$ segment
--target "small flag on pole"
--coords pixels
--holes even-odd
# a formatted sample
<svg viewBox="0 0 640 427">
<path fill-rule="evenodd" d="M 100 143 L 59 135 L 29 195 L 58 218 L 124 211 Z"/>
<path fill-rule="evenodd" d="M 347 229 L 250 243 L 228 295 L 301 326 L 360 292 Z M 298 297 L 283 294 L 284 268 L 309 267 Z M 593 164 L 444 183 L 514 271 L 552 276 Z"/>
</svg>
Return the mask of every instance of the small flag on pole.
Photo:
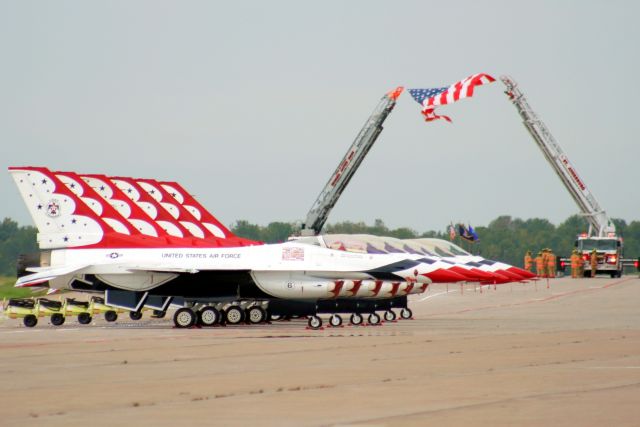
<svg viewBox="0 0 640 427">
<path fill-rule="evenodd" d="M 449 236 L 451 241 L 455 240 L 456 234 L 455 228 L 454 227 L 452 223 L 451 223 L 449 227 Z"/>
<path fill-rule="evenodd" d="M 423 106 L 422 113 L 425 117 L 425 121 L 432 121 L 441 118 L 451 122 L 451 119 L 447 116 L 435 114 L 435 107 L 455 102 L 460 99 L 473 96 L 474 87 L 493 82 L 496 80 L 491 76 L 484 73 L 479 73 L 468 77 L 447 87 L 424 89 L 409 89 L 409 92 L 416 101 Z"/>
</svg>

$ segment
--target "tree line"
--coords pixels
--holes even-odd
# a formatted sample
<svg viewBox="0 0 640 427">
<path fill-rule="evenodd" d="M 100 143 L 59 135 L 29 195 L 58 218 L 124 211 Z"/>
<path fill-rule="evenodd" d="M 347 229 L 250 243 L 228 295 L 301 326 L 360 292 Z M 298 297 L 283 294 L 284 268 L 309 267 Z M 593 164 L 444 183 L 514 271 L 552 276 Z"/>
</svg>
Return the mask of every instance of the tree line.
<svg viewBox="0 0 640 427">
<path fill-rule="evenodd" d="M 469 251 L 489 259 L 499 260 L 514 265 L 521 265 L 524 254 L 528 249 L 535 253 L 544 248 L 550 248 L 559 256 L 570 256 L 577 235 L 587 230 L 588 226 L 584 218 L 578 215 L 572 216 L 557 226 L 545 219 L 535 218 L 524 220 L 505 215 L 497 218 L 485 226 L 473 226 L 480 239 L 476 242 L 471 243 L 457 237 L 454 242 Z M 20 226 L 13 220 L 6 218 L 0 224 L 0 275 L 15 276 L 17 256 L 20 254 L 37 252 L 36 228 L 31 226 Z M 361 222 L 346 221 L 327 225 L 323 233 L 340 234 L 369 234 L 407 239 L 425 237 L 449 239 L 446 224 L 441 231 L 432 231 L 420 232 L 407 227 L 393 228 L 387 227 L 382 220 L 378 219 L 371 225 Z M 246 220 L 237 220 L 230 229 L 238 236 L 270 243 L 283 242 L 298 231 L 299 224 L 287 222 L 273 222 L 265 226 L 253 224 Z M 634 258 L 640 256 L 640 221 L 633 221 L 629 223 L 620 219 L 613 219 L 618 232 L 624 239 L 625 257 Z"/>
</svg>

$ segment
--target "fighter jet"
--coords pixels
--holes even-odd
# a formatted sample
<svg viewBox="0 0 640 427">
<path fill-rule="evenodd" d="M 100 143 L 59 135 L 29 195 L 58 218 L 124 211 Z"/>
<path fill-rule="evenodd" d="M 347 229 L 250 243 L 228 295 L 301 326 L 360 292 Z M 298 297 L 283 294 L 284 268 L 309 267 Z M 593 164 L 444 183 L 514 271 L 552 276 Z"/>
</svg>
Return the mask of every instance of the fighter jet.
<svg viewBox="0 0 640 427">
<path fill-rule="evenodd" d="M 308 312 L 310 325 L 317 328 L 319 319 L 316 315 L 319 301 L 328 301 L 332 304 L 339 299 L 367 300 L 359 311 L 368 312 L 392 307 L 396 297 L 423 291 L 430 282 L 423 278 L 416 287 L 417 280 L 396 273 L 402 268 L 416 263 L 406 254 L 357 254 L 293 241 L 280 244 L 260 245 L 229 235 L 224 238 L 205 232 L 195 217 L 186 215 L 179 221 L 172 217 L 164 217 L 164 230 L 147 214 L 146 226 L 141 225 L 142 218 L 123 217 L 116 209 L 118 202 L 110 204 L 74 173 L 54 173 L 45 168 L 33 167 L 11 167 L 10 172 L 38 229 L 38 242 L 42 251 L 39 266 L 26 266 L 15 286 L 33 286 L 48 283 L 51 288 L 105 293 L 107 304 L 137 310 L 149 300 L 164 308 L 173 301 L 183 306 L 173 318 L 177 327 L 192 326 L 211 302 L 244 300 L 267 301 L 270 312 L 284 313 L 294 305 L 296 314 Z M 167 211 L 165 206 L 146 200 L 158 213 Z M 127 183 L 142 196 L 148 193 L 127 180 L 119 180 Z M 398 301 L 396 307 L 406 308 L 406 300 Z M 133 212 L 132 205 L 119 209 Z M 238 314 L 239 308 L 232 306 L 231 312 Z"/>
</svg>

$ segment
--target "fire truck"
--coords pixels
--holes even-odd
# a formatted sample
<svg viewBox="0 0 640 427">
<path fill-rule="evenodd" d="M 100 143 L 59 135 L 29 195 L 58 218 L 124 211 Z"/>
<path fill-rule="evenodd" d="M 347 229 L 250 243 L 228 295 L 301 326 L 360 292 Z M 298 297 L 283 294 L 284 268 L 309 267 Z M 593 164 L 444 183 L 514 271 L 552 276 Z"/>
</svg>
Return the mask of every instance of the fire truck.
<svg viewBox="0 0 640 427">
<path fill-rule="evenodd" d="M 624 263 L 634 264 L 632 260 L 623 260 L 623 239 L 617 235 L 615 226 L 605 211 L 604 211 L 570 162 L 568 158 L 544 123 L 534 112 L 517 84 L 511 77 L 501 76 L 501 80 L 507 88 L 505 93 L 514 105 L 523 120 L 523 124 L 529 132 L 547 160 L 579 207 L 582 214 L 589 224 L 588 232 L 578 235 L 574 244 L 584 261 L 584 277 L 591 276 L 591 260 L 594 248 L 597 259 L 596 274 L 608 274 L 612 277 L 621 277 Z"/>
</svg>

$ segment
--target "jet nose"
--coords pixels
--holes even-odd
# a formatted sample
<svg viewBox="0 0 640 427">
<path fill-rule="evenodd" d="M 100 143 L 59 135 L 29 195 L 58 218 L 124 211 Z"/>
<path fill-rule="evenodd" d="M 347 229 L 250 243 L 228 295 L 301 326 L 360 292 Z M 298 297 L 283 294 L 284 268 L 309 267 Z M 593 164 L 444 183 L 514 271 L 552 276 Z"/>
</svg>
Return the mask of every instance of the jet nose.
<svg viewBox="0 0 640 427">
<path fill-rule="evenodd" d="M 508 281 L 520 281 L 524 279 L 524 277 L 514 272 L 508 271 L 510 270 L 499 270 L 494 273 L 496 273 L 506 277 L 511 280 Z"/>
<path fill-rule="evenodd" d="M 498 284 L 502 284 L 521 280 L 514 275 L 506 274 L 506 272 L 502 271 L 496 271 L 491 273 L 495 276 L 495 281 L 494 283 Z"/>
<path fill-rule="evenodd" d="M 458 266 L 453 266 L 449 268 L 448 267 L 448 271 L 456 273 L 466 278 L 466 281 L 480 281 L 484 279 L 482 278 L 477 275 L 472 271 Z"/>
<path fill-rule="evenodd" d="M 525 279 L 531 279 L 537 276 L 533 273 L 529 271 L 516 267 L 513 266 L 509 268 L 508 267 L 507 271 L 518 275 L 524 278 Z"/>
<path fill-rule="evenodd" d="M 427 277 L 435 283 L 451 283 L 463 281 L 467 281 L 468 279 L 467 277 L 462 275 L 455 272 L 450 269 L 438 269 L 428 273 L 423 273 L 422 275 Z"/>
<path fill-rule="evenodd" d="M 503 278 L 498 275 L 497 275 L 487 272 L 481 270 L 476 268 L 472 268 L 471 270 L 479 279 L 484 281 L 487 280 L 500 280 Z"/>
</svg>

